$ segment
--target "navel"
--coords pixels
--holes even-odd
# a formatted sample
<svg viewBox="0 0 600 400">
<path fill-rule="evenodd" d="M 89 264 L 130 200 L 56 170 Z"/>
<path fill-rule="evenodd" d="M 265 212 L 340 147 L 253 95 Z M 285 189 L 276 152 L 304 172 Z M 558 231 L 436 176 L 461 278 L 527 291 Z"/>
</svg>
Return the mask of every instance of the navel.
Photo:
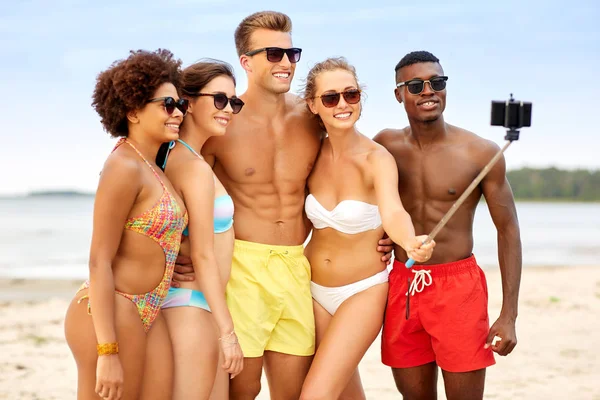
<svg viewBox="0 0 600 400">
<path fill-rule="evenodd" d="M 456 190 L 453 188 L 449 188 L 448 190 L 448 194 L 453 195 L 457 194 L 456 193 Z"/>
</svg>

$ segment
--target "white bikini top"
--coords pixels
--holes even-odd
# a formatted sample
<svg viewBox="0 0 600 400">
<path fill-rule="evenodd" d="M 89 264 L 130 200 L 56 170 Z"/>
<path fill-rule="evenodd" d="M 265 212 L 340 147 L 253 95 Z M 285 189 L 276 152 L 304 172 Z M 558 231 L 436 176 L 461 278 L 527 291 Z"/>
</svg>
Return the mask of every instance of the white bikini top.
<svg viewBox="0 0 600 400">
<path fill-rule="evenodd" d="M 382 225 L 382 221 L 379 211 L 378 206 L 364 202 L 355 200 L 344 200 L 337 204 L 332 211 L 325 209 L 312 194 L 309 194 L 305 203 L 305 210 L 315 229 L 321 229 L 329 227 L 346 234 L 356 234 L 377 228 Z"/>
</svg>

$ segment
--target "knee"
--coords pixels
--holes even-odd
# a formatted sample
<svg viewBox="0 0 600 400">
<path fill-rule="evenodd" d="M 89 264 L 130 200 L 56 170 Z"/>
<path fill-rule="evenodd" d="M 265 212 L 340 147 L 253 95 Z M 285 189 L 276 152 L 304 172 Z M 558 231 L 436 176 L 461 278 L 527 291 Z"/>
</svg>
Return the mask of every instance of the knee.
<svg viewBox="0 0 600 400">
<path fill-rule="evenodd" d="M 404 400 L 437 400 L 437 392 L 436 388 L 431 388 L 424 385 L 421 387 L 401 387 L 398 385 L 396 385 L 399 392 L 402 396 Z"/>
<path fill-rule="evenodd" d="M 407 370 L 397 369 L 392 369 L 393 374 L 396 387 L 405 400 L 437 400 L 437 367 L 434 363 L 426 365 L 412 368 Z"/>
<path fill-rule="evenodd" d="M 238 382 L 236 383 L 234 378 L 230 385 L 229 395 L 231 400 L 238 400 L 255 399 L 259 394 L 261 390 L 261 384 L 260 380 L 252 382 L 243 382 L 245 383 Z"/>
</svg>

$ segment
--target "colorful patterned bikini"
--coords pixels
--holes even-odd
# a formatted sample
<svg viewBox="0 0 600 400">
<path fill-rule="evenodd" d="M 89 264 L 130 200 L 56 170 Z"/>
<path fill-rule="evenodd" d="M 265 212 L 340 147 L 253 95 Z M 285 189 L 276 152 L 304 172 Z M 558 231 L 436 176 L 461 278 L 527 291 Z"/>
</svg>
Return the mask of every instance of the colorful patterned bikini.
<svg viewBox="0 0 600 400">
<path fill-rule="evenodd" d="M 157 242 L 165 252 L 165 270 L 161 281 L 157 287 L 148 293 L 134 295 L 118 291 L 114 291 L 133 302 L 137 307 L 145 332 L 149 331 L 168 293 L 174 269 L 175 261 L 179 251 L 182 233 L 188 222 L 188 215 L 183 213 L 180 206 L 168 190 L 164 183 L 154 169 L 132 143 L 123 138 L 113 148 L 114 152 L 121 144 L 126 143 L 131 146 L 150 168 L 163 187 L 163 192 L 160 198 L 154 206 L 140 215 L 127 220 L 124 228 L 149 237 Z M 88 297 L 88 314 L 91 314 L 89 295 L 84 295 L 78 302 Z M 87 280 L 79 289 L 79 291 L 90 287 Z"/>
</svg>

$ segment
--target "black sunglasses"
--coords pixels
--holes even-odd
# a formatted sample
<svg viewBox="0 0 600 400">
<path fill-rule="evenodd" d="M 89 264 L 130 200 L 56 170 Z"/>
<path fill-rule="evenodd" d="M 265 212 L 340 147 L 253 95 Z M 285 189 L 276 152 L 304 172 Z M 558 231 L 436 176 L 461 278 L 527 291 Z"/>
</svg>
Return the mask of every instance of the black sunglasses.
<svg viewBox="0 0 600 400">
<path fill-rule="evenodd" d="M 290 63 L 296 63 L 300 60 L 302 49 L 300 48 L 290 48 L 286 49 L 277 47 L 266 47 L 247 52 L 245 55 L 252 56 L 264 51 L 266 52 L 268 62 L 280 62 L 283 58 L 286 53 Z"/>
<path fill-rule="evenodd" d="M 424 89 L 425 83 L 429 83 L 432 90 L 435 91 L 443 91 L 446 87 L 446 82 L 449 78 L 446 76 L 439 76 L 428 79 L 430 80 L 415 79 L 404 82 L 401 82 L 396 85 L 399 88 L 405 85 L 410 93 L 416 95 L 420 94 Z"/>
<path fill-rule="evenodd" d="M 191 96 L 212 96 L 214 99 L 214 106 L 219 110 L 224 110 L 228 103 L 229 103 L 232 109 L 232 113 L 236 114 L 240 112 L 245 103 L 240 99 L 236 97 L 227 98 L 226 94 L 220 93 L 211 94 L 207 93 L 196 93 Z"/>
<path fill-rule="evenodd" d="M 180 98 L 179 100 L 176 100 L 172 97 L 161 97 L 157 98 L 149 99 L 148 103 L 154 102 L 158 102 L 163 101 L 163 105 L 168 115 L 172 115 L 175 109 L 176 108 L 180 110 L 185 117 L 188 109 L 189 103 L 187 99 Z"/>
<path fill-rule="evenodd" d="M 320 96 L 315 96 L 315 98 L 321 98 L 321 102 L 325 107 L 330 108 L 335 107 L 339 103 L 340 99 L 340 95 L 342 95 L 347 104 L 356 104 L 360 101 L 361 97 L 361 91 L 357 89 L 349 89 L 339 93 L 330 93 L 324 94 Z"/>
</svg>

